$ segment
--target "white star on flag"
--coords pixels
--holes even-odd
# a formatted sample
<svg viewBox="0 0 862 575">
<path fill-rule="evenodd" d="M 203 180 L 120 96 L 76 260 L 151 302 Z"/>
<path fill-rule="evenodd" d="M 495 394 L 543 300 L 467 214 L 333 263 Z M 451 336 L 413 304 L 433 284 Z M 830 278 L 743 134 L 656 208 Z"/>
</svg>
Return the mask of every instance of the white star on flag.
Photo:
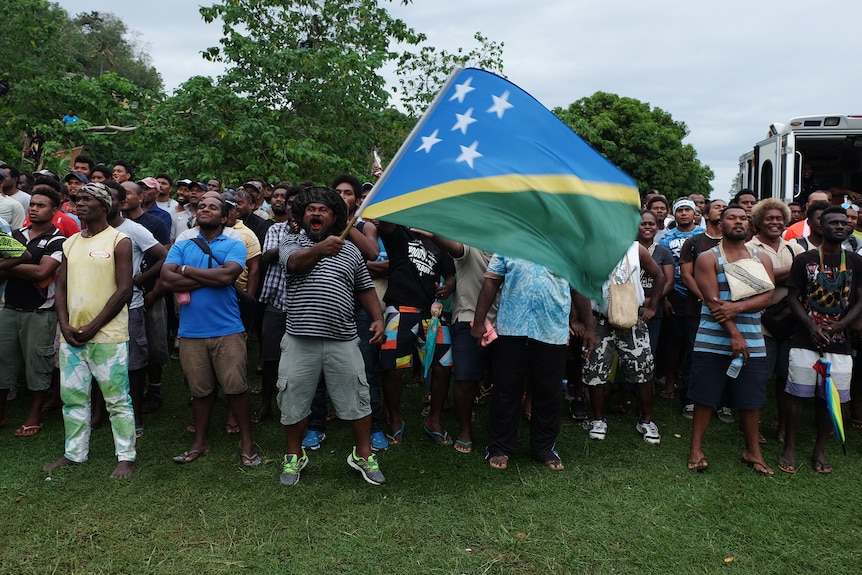
<svg viewBox="0 0 862 575">
<path fill-rule="evenodd" d="M 483 157 L 483 154 L 479 153 L 476 149 L 478 145 L 478 141 L 475 141 L 468 147 L 460 145 L 461 150 L 461 154 L 456 158 L 456 162 L 465 162 L 469 165 L 471 169 L 474 167 L 474 159 Z"/>
<path fill-rule="evenodd" d="M 512 104 L 507 101 L 511 93 L 507 90 L 500 96 L 492 95 L 494 103 L 487 111 L 489 113 L 496 113 L 500 120 L 507 109 L 513 108 Z"/>
<path fill-rule="evenodd" d="M 421 136 L 422 144 L 420 147 L 415 150 L 416 152 L 424 150 L 426 153 L 430 153 L 432 147 L 441 141 L 443 141 L 437 137 L 440 129 L 435 129 L 433 133 L 429 136 Z"/>
<path fill-rule="evenodd" d="M 469 108 L 465 114 L 456 114 L 457 121 L 455 125 L 451 128 L 451 132 L 452 131 L 460 129 L 463 135 L 466 135 L 468 126 L 477 121 L 475 118 L 472 118 L 473 108 Z"/>
<path fill-rule="evenodd" d="M 463 103 L 464 99 L 467 94 L 476 89 L 471 86 L 472 77 L 468 77 L 466 81 L 463 83 L 455 85 L 455 94 L 452 95 L 449 100 L 450 101 L 457 99 L 459 103 Z"/>
</svg>

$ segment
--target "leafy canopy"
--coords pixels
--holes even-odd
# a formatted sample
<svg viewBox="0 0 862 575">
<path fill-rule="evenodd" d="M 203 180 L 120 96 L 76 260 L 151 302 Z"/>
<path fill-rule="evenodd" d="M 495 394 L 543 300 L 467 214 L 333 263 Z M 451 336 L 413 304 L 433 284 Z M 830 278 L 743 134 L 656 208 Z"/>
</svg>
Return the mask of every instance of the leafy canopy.
<svg viewBox="0 0 862 575">
<path fill-rule="evenodd" d="M 700 162 L 693 146 L 682 142 L 690 132 L 684 122 L 674 120 L 671 115 L 661 109 L 635 99 L 597 91 L 592 96 L 579 99 L 566 109 L 555 108 L 553 112 L 593 147 L 635 179 L 642 195 L 652 189 L 656 189 L 671 199 L 695 193 L 708 196 L 712 189 L 710 182 L 714 177 L 712 170 Z"/>
</svg>

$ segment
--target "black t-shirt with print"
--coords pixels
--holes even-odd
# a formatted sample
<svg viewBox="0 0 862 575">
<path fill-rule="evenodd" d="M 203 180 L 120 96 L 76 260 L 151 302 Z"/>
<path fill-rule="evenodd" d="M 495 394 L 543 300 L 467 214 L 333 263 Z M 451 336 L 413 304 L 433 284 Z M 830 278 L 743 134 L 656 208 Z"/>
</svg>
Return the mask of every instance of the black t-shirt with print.
<svg viewBox="0 0 862 575">
<path fill-rule="evenodd" d="M 380 234 L 389 259 L 389 278 L 388 287 L 383 299 L 387 305 L 416 307 L 428 312 L 435 299 L 436 283 L 440 281 L 440 277 L 454 275 L 454 260 L 429 238 L 409 231 L 405 226 L 397 225 L 391 234 Z"/>
</svg>

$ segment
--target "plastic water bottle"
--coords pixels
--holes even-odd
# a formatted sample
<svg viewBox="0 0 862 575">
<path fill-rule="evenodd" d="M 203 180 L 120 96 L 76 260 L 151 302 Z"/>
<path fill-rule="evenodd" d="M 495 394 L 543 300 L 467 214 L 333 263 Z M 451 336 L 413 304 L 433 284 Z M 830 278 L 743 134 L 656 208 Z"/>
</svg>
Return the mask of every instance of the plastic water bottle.
<svg viewBox="0 0 862 575">
<path fill-rule="evenodd" d="M 733 358 L 726 372 L 727 377 L 735 379 L 740 373 L 743 366 L 743 359 L 741 355 L 738 355 Z"/>
</svg>

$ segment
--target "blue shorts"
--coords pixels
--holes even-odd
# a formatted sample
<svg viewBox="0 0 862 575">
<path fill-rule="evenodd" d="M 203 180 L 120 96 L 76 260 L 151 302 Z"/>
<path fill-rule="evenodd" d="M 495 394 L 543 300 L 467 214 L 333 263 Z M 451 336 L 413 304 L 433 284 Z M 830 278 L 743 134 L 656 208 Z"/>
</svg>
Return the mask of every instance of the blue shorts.
<svg viewBox="0 0 862 575">
<path fill-rule="evenodd" d="M 489 347 L 481 347 L 470 333 L 471 327 L 469 322 L 457 322 L 451 325 L 450 331 L 452 344 L 453 366 L 454 381 L 479 381 L 485 378 Z"/>
<path fill-rule="evenodd" d="M 755 410 L 763 408 L 767 404 L 766 383 L 768 376 L 768 362 L 766 357 L 749 358 L 737 378 L 727 378 L 726 372 L 732 358 L 728 355 L 705 352 L 694 352 L 692 358 L 691 375 L 687 395 L 691 402 L 716 408 L 725 406 L 743 410 Z"/>
</svg>

